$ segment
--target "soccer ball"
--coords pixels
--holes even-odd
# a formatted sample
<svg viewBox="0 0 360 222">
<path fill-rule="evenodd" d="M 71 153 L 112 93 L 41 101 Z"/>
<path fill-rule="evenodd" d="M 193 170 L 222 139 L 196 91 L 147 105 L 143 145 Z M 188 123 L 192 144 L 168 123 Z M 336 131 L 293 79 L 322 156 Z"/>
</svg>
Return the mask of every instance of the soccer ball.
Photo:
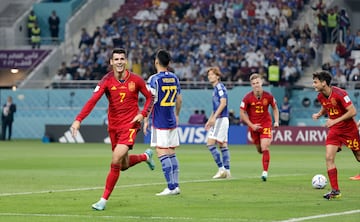
<svg viewBox="0 0 360 222">
<path fill-rule="evenodd" d="M 312 179 L 312 187 L 316 189 L 321 189 L 325 188 L 328 182 L 326 177 L 325 176 L 321 174 L 319 174 L 315 175 Z"/>
</svg>

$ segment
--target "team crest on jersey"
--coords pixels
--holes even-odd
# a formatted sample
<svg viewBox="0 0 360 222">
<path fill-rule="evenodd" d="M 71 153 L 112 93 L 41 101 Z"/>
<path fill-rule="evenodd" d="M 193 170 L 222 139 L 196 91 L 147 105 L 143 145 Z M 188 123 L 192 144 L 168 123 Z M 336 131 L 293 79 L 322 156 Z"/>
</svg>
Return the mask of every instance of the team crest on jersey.
<svg viewBox="0 0 360 222">
<path fill-rule="evenodd" d="M 331 104 L 334 106 L 338 105 L 337 104 L 336 100 L 333 98 L 331 98 Z"/>
<path fill-rule="evenodd" d="M 112 90 L 117 90 L 116 86 L 112 86 L 111 89 Z"/>
<path fill-rule="evenodd" d="M 263 100 L 263 105 L 266 106 L 268 105 L 268 100 L 266 99 Z"/>
<path fill-rule="evenodd" d="M 130 83 L 129 81 L 128 88 L 129 91 L 134 91 L 135 89 L 135 84 L 132 80 Z"/>
</svg>

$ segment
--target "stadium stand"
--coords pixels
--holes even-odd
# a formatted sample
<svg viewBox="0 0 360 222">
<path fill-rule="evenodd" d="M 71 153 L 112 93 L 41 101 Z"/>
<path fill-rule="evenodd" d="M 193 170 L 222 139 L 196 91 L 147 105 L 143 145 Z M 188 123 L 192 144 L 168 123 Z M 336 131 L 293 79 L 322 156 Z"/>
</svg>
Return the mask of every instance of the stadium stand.
<svg viewBox="0 0 360 222">
<path fill-rule="evenodd" d="M 249 74 L 263 69 L 265 77 L 271 60 L 277 59 L 282 69 L 291 60 L 298 68 L 299 77 L 291 86 L 291 104 L 295 114 L 289 125 L 316 125 L 308 115 L 318 109 L 314 92 L 311 88 L 311 70 L 324 68 L 335 48 L 334 44 L 322 43 L 317 33 L 314 12 L 310 5 L 313 1 L 280 1 L 276 0 L 264 1 L 239 0 L 229 1 L 211 0 L 190 1 L 128 0 L 124 1 L 108 0 L 101 1 L 87 0 L 80 4 L 71 14 L 67 21 L 64 42 L 56 46 L 49 46 L 51 53 L 27 75 L 32 77 L 27 81 L 19 80 L 18 91 L 0 90 L 0 102 L 4 102 L 7 95 L 12 95 L 18 105 L 17 120 L 14 126 L 14 138 L 40 138 L 44 131 L 44 124 L 65 124 L 70 123 L 92 90 L 80 88 L 92 88 L 108 68 L 106 64 L 109 51 L 114 47 L 122 46 L 130 50 L 130 68 L 145 77 L 154 72 L 152 65 L 152 54 L 158 46 L 169 48 L 174 57 L 175 63 L 173 67 L 182 80 L 183 89 L 203 89 L 201 90 L 184 90 L 184 107 L 180 122 L 185 123 L 194 109 L 212 110 L 205 98 L 211 97 L 211 89 L 203 74 L 209 65 L 220 65 L 225 75 L 223 80 L 229 88 L 230 100 L 230 108 L 238 112 L 239 103 L 244 91 L 249 90 L 246 80 Z M 101 101 L 85 124 L 100 124 L 107 106 L 106 101 Z M 258 11 L 254 19 L 245 18 L 245 9 L 252 2 L 258 5 L 269 1 L 269 5 L 256 7 L 270 10 L 270 14 Z M 272 91 L 279 102 L 288 91 L 284 91 L 284 78 L 279 88 L 267 83 L 267 89 Z M 81 28 L 83 27 L 92 39 L 79 47 Z M 359 52 L 352 49 L 349 60 L 356 67 Z M 338 39 L 347 43 L 348 37 L 355 37 L 355 24 L 350 33 Z M 287 25 L 283 17 L 276 19 L 279 8 L 282 14 L 291 10 L 291 17 L 286 17 Z M 66 78 L 71 80 L 53 80 L 59 73 L 63 76 L 63 70 L 71 74 Z M 358 104 L 358 93 L 350 90 L 350 95 L 356 105 Z M 11 49 L 15 45 L 9 37 L 4 36 Z M 17 24 L 24 24 L 23 16 L 15 20 Z M 328 0 L 325 7 L 333 7 L 332 1 Z M 345 85 L 349 87 L 356 88 L 356 83 Z M 82 75 L 83 80 L 73 80 Z M 24 42 L 20 48 L 28 47 Z M 305 46 L 305 55 L 301 46 Z M 78 0 L 68 0 L 71 3 Z M 85 74 L 90 72 L 90 78 Z M 273 23 L 278 26 L 268 25 Z M 186 4 L 192 4 L 191 8 Z"/>
<path fill-rule="evenodd" d="M 287 29 L 294 22 L 304 6 L 302 1 L 292 0 L 285 3 L 277 1 L 210 1 L 206 0 L 198 1 L 162 1 L 136 0 L 134 1 L 126 1 L 105 22 L 95 30 L 92 35 L 88 33 L 87 29 L 83 28 L 83 38 L 79 43 L 79 53 L 76 54 L 78 67 L 55 77 L 53 88 L 66 87 L 68 80 L 99 80 L 106 71 L 110 52 L 113 47 L 123 47 L 129 49 L 130 55 L 130 69 L 136 70 L 145 78 L 154 72 L 152 62 L 152 53 L 159 47 L 169 48 L 172 53 L 174 61 L 173 69 L 181 80 L 189 82 L 199 82 L 204 81 L 206 68 L 215 64 L 220 66 L 224 75 L 223 80 L 238 84 L 247 81 L 250 74 L 264 68 L 266 76 L 267 69 L 271 62 L 268 58 L 273 54 L 274 59 L 278 60 L 282 73 L 280 80 L 280 85 L 294 85 L 301 77 L 304 69 L 314 56 L 309 42 L 313 41 L 309 26 Z M 78 68 L 81 63 L 89 74 L 84 75 Z M 288 69 L 286 65 L 292 62 L 293 68 Z M 245 62 L 249 67 L 245 69 Z"/>
</svg>

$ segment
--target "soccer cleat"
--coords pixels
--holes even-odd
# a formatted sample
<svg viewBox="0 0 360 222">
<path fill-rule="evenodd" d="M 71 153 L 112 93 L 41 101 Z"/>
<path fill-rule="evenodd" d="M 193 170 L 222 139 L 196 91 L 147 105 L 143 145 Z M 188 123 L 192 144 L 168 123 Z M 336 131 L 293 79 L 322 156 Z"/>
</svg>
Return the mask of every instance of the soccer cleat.
<svg viewBox="0 0 360 222">
<path fill-rule="evenodd" d="M 217 179 L 226 178 L 226 174 L 227 175 L 225 170 L 221 169 L 219 169 L 217 173 L 213 176 L 213 179 Z"/>
<path fill-rule="evenodd" d="M 180 192 L 181 192 L 179 187 L 177 187 L 173 190 L 173 194 L 176 195 L 180 194 Z"/>
<path fill-rule="evenodd" d="M 146 154 L 148 158 L 147 158 L 146 162 L 148 165 L 150 169 L 150 170 L 154 170 L 155 169 L 155 165 L 154 161 L 152 157 L 153 157 L 153 153 L 152 149 L 148 149 L 145 151 L 145 155 Z"/>
<path fill-rule="evenodd" d="M 265 183 L 267 180 L 268 175 L 267 171 L 263 171 L 262 174 L 261 178 Z"/>
<path fill-rule="evenodd" d="M 351 180 L 360 180 L 360 174 L 349 178 Z"/>
<path fill-rule="evenodd" d="M 105 209 L 106 202 L 101 200 L 100 200 L 92 205 L 92 209 L 96 210 L 101 211 Z"/>
<path fill-rule="evenodd" d="M 180 194 L 180 190 L 178 187 L 173 190 L 168 189 L 170 188 L 166 188 L 161 192 L 156 194 L 156 196 L 160 196 L 175 195 Z"/>
<path fill-rule="evenodd" d="M 324 198 L 329 200 L 332 199 L 336 199 L 341 198 L 341 195 L 340 190 L 333 190 L 323 195 Z"/>
<path fill-rule="evenodd" d="M 225 178 L 228 179 L 232 178 L 230 171 L 231 170 L 226 170 L 225 173 Z"/>
</svg>

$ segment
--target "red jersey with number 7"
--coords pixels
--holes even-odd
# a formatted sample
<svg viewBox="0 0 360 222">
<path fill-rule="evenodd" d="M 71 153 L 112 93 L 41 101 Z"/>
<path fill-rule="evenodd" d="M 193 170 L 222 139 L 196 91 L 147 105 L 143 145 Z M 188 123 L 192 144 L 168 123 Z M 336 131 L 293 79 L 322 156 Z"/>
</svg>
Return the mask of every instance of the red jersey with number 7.
<svg viewBox="0 0 360 222">
<path fill-rule="evenodd" d="M 125 78 L 122 82 L 116 79 L 113 71 L 108 73 L 100 80 L 91 97 L 87 102 L 76 118 L 80 122 L 88 116 L 104 93 L 108 100 L 108 128 L 111 129 L 134 128 L 139 128 L 141 127 L 140 123 L 130 123 L 136 115 L 140 113 L 139 106 L 138 107 L 139 91 L 143 94 L 146 100 L 141 114 L 146 117 L 150 111 L 153 101 L 151 93 L 147 89 L 145 81 L 139 76 L 126 70 Z"/>
</svg>

